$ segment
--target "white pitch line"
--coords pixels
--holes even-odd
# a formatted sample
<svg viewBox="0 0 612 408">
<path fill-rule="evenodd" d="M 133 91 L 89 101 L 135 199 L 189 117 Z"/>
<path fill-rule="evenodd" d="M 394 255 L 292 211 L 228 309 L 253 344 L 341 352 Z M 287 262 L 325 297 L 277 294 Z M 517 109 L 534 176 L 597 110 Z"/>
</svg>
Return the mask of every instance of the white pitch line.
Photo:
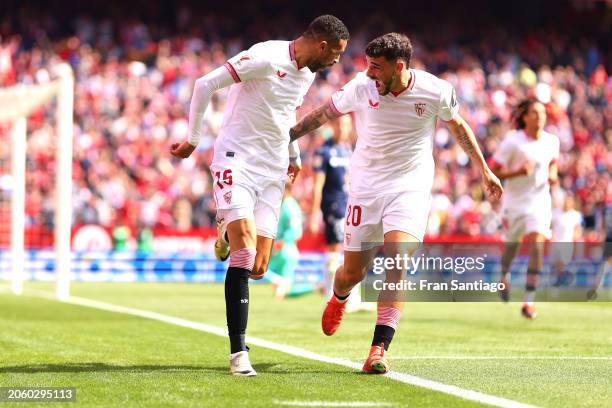
<svg viewBox="0 0 612 408">
<path fill-rule="evenodd" d="M 272 402 L 277 405 L 287 406 L 310 407 L 371 407 L 390 406 L 394 405 L 390 403 L 380 402 L 351 401 L 312 401 L 290 400 L 273 400 Z"/>
<path fill-rule="evenodd" d="M 442 383 L 399 372 L 390 371 L 385 377 L 404 383 L 436 391 L 461 398 L 503 408 L 535 408 L 535 406 L 500 397 L 495 396 Z M 226 330 L 218 327 L 158 313 L 79 297 L 70 296 L 64 303 L 73 304 L 117 313 L 121 313 L 136 316 L 196 330 L 224 337 L 228 336 Z M 361 370 L 362 364 L 343 359 L 330 357 L 319 354 L 300 348 L 248 336 L 246 341 L 251 344 L 303 358 L 346 367 L 356 370 Z M 30 289 L 30 293 L 37 293 L 39 297 L 57 301 L 55 295 L 49 292 Z"/>
<path fill-rule="evenodd" d="M 612 356 L 446 356 L 391 356 L 387 358 L 392 361 L 399 360 L 431 360 L 435 359 L 448 360 L 524 360 L 595 360 L 612 361 Z M 361 360 L 361 358 L 354 358 L 351 360 Z"/>
</svg>

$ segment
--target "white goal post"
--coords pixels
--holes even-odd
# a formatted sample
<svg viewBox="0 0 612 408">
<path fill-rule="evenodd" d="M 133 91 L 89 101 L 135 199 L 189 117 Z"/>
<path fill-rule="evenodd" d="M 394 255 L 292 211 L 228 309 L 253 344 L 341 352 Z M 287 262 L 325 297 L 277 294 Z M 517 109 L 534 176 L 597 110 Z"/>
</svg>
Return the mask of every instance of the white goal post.
<svg viewBox="0 0 612 408">
<path fill-rule="evenodd" d="M 20 85 L 0 89 L 0 122 L 12 124 L 11 139 L 11 154 L 12 158 L 11 175 L 12 180 L 11 205 L 11 234 L 10 238 L 11 266 L 11 288 L 13 293 L 20 295 L 23 291 L 23 283 L 25 279 L 25 231 L 26 175 L 26 157 L 27 117 L 33 112 L 51 101 L 56 96 L 56 133 L 57 137 L 55 187 L 55 210 L 54 233 L 56 286 L 56 294 L 59 299 L 69 298 L 71 254 L 70 246 L 72 206 L 72 158 L 74 79 L 71 67 L 66 62 L 53 67 L 51 74 L 58 79 L 45 84 L 35 85 Z"/>
</svg>

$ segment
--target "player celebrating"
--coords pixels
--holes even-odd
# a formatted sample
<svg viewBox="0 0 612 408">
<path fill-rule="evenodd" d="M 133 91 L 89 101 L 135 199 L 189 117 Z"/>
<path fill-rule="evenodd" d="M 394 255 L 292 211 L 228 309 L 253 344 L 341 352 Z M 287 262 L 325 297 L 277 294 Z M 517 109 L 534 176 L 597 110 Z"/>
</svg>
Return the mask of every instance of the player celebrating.
<svg viewBox="0 0 612 408">
<path fill-rule="evenodd" d="M 187 158 L 193 152 L 200 138 L 202 118 L 213 93 L 217 90 L 231 85 L 222 126 L 216 140 L 211 168 L 219 234 L 214 253 L 222 260 L 229 252 L 230 262 L 225 281 L 226 314 L 230 341 L 230 370 L 233 375 L 253 376 L 257 374 L 250 364 L 245 339 L 249 302 L 248 278 L 261 279 L 266 270 L 277 228 L 279 209 L 281 204 L 288 165 L 289 128 L 296 122 L 295 112 L 314 79 L 315 72 L 337 63 L 347 44 L 349 33 L 344 24 L 334 16 L 326 15 L 316 18 L 299 38 L 293 41 L 270 41 L 259 43 L 229 59 L 223 66 L 196 80 L 189 113 L 190 138 L 180 144 L 173 144 L 171 152 L 176 157 Z"/>
<path fill-rule="evenodd" d="M 500 197 L 502 190 L 500 182 L 487 166 L 472 131 L 458 113 L 459 108 L 453 87 L 449 83 L 426 72 L 409 68 L 412 51 L 410 40 L 403 34 L 389 33 L 370 41 L 366 49 L 368 68 L 366 73 L 360 73 L 332 96 L 331 100 L 307 115 L 291 131 L 292 141 L 320 126 L 328 120 L 354 111 L 358 139 L 349 168 L 350 187 L 345 227 L 344 251 L 344 263 L 336 273 L 334 281 L 334 294 L 328 302 L 322 317 L 322 329 L 326 335 L 333 335 L 339 327 L 344 313 L 347 297 L 353 287 L 364 278 L 374 253 L 371 249 L 384 239 L 385 248 L 395 250 L 405 245 L 422 241 L 427 223 L 434 174 L 433 137 L 438 117 L 444 120 L 457 141 L 481 170 L 486 191 L 494 197 Z M 387 373 L 389 365 L 384 355 L 392 340 L 401 315 L 402 303 L 394 300 L 389 301 L 379 298 L 376 325 L 369 355 L 363 367 L 365 373 Z"/>
<path fill-rule="evenodd" d="M 503 223 L 506 229 L 506 247 L 502 257 L 502 280 L 506 288 L 501 294 L 503 301 L 509 301 L 509 269 L 523 238 L 527 236 L 529 251 L 529 258 L 522 315 L 528 319 L 533 319 L 537 316 L 533 304 L 543 260 L 543 243 L 551 234 L 552 203 L 549 183 L 557 181 L 557 167 L 556 162 L 559 156 L 559 138 L 543 130 L 546 122 L 546 114 L 544 105 L 536 100 L 528 99 L 521 102 L 517 107 L 514 115 L 518 129 L 508 134 L 497 149 L 493 157 L 493 170 L 500 179 L 505 181 L 505 192 L 502 205 Z"/>
</svg>

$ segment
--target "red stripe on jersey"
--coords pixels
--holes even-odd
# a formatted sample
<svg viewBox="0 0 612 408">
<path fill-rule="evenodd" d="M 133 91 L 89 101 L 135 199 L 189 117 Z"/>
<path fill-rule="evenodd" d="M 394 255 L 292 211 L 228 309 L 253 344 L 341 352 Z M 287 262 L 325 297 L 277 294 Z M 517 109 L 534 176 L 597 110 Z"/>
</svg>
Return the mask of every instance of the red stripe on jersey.
<svg viewBox="0 0 612 408">
<path fill-rule="evenodd" d="M 416 74 L 414 70 L 410 70 L 411 76 L 411 78 L 409 84 L 407 88 L 411 90 L 413 88 L 416 81 Z"/>
<path fill-rule="evenodd" d="M 395 96 L 396 97 L 398 96 L 408 89 L 408 87 L 405 88 L 398 92 L 391 91 L 391 94 Z"/>
<path fill-rule="evenodd" d="M 410 78 L 407 87 L 402 90 L 398 92 L 395 92 L 391 91 L 391 95 L 392 94 L 396 97 L 403 93 L 404 91 L 412 89 L 413 86 L 415 81 L 415 75 L 413 71 L 411 70 L 409 70 L 410 74 Z"/>
<path fill-rule="evenodd" d="M 329 105 L 332 111 L 338 115 L 343 115 L 343 113 L 338 110 L 335 105 L 332 98 L 330 98 L 329 101 Z"/>
<path fill-rule="evenodd" d="M 241 80 L 234 68 L 228 60 L 224 65 L 225 67 L 229 72 L 232 77 L 236 83 L 241 82 Z"/>
<path fill-rule="evenodd" d="M 299 64 L 296 59 L 295 52 L 295 41 L 291 41 L 289 44 L 289 51 L 290 59 L 293 61 L 295 61 L 297 69 L 300 70 L 302 67 L 299 66 Z"/>
</svg>

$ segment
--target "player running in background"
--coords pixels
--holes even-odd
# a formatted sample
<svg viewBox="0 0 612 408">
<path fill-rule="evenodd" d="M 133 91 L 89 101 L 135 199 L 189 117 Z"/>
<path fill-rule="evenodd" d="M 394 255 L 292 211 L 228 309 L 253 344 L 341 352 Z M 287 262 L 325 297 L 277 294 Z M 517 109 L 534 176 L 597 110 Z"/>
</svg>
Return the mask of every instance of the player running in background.
<svg viewBox="0 0 612 408">
<path fill-rule="evenodd" d="M 252 376 L 257 374 L 250 364 L 245 338 L 249 304 L 248 278 L 261 279 L 266 270 L 277 228 L 278 218 L 289 161 L 289 128 L 296 122 L 296 112 L 315 77 L 315 72 L 337 63 L 347 44 L 349 33 L 344 24 L 334 16 L 326 15 L 316 18 L 299 38 L 293 41 L 270 41 L 259 43 L 229 59 L 223 66 L 196 80 L 189 113 L 190 138 L 186 141 L 172 145 L 171 152 L 175 157 L 186 158 L 195 150 L 201 135 L 202 119 L 213 92 L 231 85 L 222 125 L 216 140 L 211 168 L 219 234 L 215 250 L 217 257 L 221 259 L 229 253 L 230 262 L 225 281 L 225 293 L 227 320 L 230 342 L 230 372 L 235 375 Z"/>
<path fill-rule="evenodd" d="M 449 83 L 426 72 L 409 68 L 412 51 L 410 40 L 403 34 L 389 33 L 370 41 L 365 51 L 368 65 L 367 72 L 360 73 L 332 96 L 331 100 L 310 113 L 291 129 L 292 141 L 315 129 L 329 120 L 354 111 L 358 139 L 349 167 L 350 187 L 345 226 L 344 263 L 335 274 L 333 295 L 326 306 L 322 319 L 322 329 L 326 335 L 333 335 L 340 325 L 351 289 L 365 277 L 379 243 L 385 242 L 385 255 L 392 257 L 422 241 L 427 223 L 434 174 L 433 137 L 438 118 L 444 120 L 456 140 L 480 169 L 487 193 L 497 198 L 502 192 L 500 182 L 487 166 L 472 131 L 458 113 L 459 108 L 453 87 Z M 386 373 L 390 368 L 385 356 L 399 321 L 403 304 L 398 299 L 386 300 L 379 297 L 376 324 L 369 355 L 363 367 L 365 373 Z M 396 280 L 404 271 L 387 271 L 387 281 Z"/>
<path fill-rule="evenodd" d="M 345 214 L 348 196 L 347 189 L 347 171 L 351 151 L 349 143 L 349 136 L 352 129 L 350 116 L 344 116 L 331 122 L 329 127 L 324 130 L 331 131 L 331 136 L 315 151 L 313 166 L 315 173 L 314 179 L 312 207 L 309 219 L 309 230 L 315 235 L 319 230 L 319 210 L 322 214 L 325 228 L 324 234 L 327 245 L 326 264 L 325 294 L 327 298 L 331 297 L 333 277 L 337 268 L 342 264 L 342 246 L 344 231 Z M 349 297 L 348 308 L 359 309 L 360 302 L 360 294 L 357 288 Z"/>
<path fill-rule="evenodd" d="M 509 133 L 500 144 L 494 154 L 492 167 L 497 176 L 505 182 L 505 191 L 502 206 L 506 245 L 501 261 L 502 273 L 502 281 L 507 289 L 500 292 L 504 301 L 509 301 L 510 267 L 524 237 L 528 241 L 529 257 L 524 299 L 521 314 L 528 319 L 533 319 L 537 316 L 534 304 L 535 294 L 539 281 L 543 260 L 544 241 L 551 236 L 552 207 L 550 185 L 557 182 L 557 160 L 559 156 L 559 138 L 543 130 L 546 123 L 546 112 L 543 104 L 534 99 L 527 99 L 518 104 L 514 114 L 517 130 Z"/>
<path fill-rule="evenodd" d="M 564 268 L 571 262 L 574 251 L 574 242 L 581 240 L 583 218 L 581 213 L 575 209 L 575 200 L 574 195 L 568 192 L 564 194 L 559 187 L 556 194 L 552 194 L 553 200 L 553 207 L 551 228 L 552 232 L 552 237 L 550 249 L 550 256 L 553 275 L 554 279 L 553 286 L 557 287 L 562 286 L 569 285 L 574 277 Z"/>
</svg>

